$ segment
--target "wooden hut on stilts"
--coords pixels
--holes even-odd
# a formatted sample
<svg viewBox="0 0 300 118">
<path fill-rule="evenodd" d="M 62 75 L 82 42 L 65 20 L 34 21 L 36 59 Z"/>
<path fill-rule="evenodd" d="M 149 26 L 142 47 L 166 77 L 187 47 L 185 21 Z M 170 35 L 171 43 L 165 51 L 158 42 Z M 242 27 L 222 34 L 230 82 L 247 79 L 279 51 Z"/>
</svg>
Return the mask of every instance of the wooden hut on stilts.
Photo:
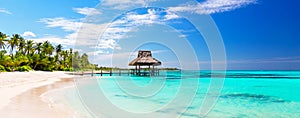
<svg viewBox="0 0 300 118">
<path fill-rule="evenodd" d="M 129 64 L 129 66 L 135 66 L 135 69 L 131 69 L 131 74 L 139 76 L 154 76 L 159 75 L 159 69 L 155 68 L 155 66 L 160 66 L 161 64 L 161 62 L 156 59 L 152 57 L 151 51 L 141 50 L 140 50 L 136 59 L 132 60 Z"/>
</svg>

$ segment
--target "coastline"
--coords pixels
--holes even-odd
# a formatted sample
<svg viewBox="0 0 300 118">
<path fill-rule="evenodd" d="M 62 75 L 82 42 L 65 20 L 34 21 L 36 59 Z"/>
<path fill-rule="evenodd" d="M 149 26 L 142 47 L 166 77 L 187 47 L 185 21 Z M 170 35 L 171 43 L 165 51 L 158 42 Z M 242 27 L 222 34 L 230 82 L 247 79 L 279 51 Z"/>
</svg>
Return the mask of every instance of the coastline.
<svg viewBox="0 0 300 118">
<path fill-rule="evenodd" d="M 45 101 L 43 95 L 48 92 L 67 87 L 71 87 L 74 85 L 73 82 L 74 75 L 69 75 L 68 72 L 60 72 L 62 71 L 52 72 L 32 71 L 30 72 L 16 72 L 0 73 L 0 94 L 2 95 L 0 99 L 0 113 L 1 117 L 29 117 L 33 118 L 42 117 L 50 118 L 55 117 L 73 117 L 73 111 L 66 109 L 57 107 L 53 107 L 53 106 L 49 101 Z"/>
</svg>

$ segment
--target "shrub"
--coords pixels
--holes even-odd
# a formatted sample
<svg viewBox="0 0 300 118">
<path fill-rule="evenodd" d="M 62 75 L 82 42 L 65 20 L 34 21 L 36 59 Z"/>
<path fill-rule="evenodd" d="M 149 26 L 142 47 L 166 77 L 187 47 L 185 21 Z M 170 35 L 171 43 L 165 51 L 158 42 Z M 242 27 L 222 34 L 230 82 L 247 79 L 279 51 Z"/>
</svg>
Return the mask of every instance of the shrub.
<svg viewBox="0 0 300 118">
<path fill-rule="evenodd" d="M 19 67 L 15 70 L 17 71 L 21 71 L 21 72 L 33 70 L 30 66 L 23 66 Z"/>
<path fill-rule="evenodd" d="M 5 68 L 7 72 L 11 72 L 13 70 L 9 67 L 5 67 Z"/>
<path fill-rule="evenodd" d="M 0 72 L 6 72 L 6 70 L 4 66 L 0 65 Z"/>
<path fill-rule="evenodd" d="M 71 68 L 64 68 L 63 71 L 73 71 L 75 69 Z"/>
<path fill-rule="evenodd" d="M 41 69 L 43 70 L 41 71 L 53 71 L 53 69 L 49 67 L 45 67 Z"/>
</svg>

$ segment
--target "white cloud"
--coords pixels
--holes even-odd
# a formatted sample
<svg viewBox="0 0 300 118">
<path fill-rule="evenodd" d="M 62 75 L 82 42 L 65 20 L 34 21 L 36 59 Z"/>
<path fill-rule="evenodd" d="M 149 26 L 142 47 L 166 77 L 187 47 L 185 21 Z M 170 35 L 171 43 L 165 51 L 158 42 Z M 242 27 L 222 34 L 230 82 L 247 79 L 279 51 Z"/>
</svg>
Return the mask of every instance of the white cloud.
<svg viewBox="0 0 300 118">
<path fill-rule="evenodd" d="M 125 16 L 109 24 L 109 27 L 105 28 L 102 31 L 103 33 L 100 38 L 98 44 L 97 48 L 106 52 L 108 50 L 116 49 L 119 50 L 122 48 L 117 44 L 118 40 L 128 37 L 128 35 L 127 34 L 138 26 L 143 25 L 148 25 L 156 23 L 161 23 L 165 22 L 165 20 L 163 16 L 159 15 L 160 13 L 160 11 L 155 11 L 154 9 L 150 9 L 144 14 L 138 14 L 134 12 L 130 12 L 124 15 Z"/>
<path fill-rule="evenodd" d="M 0 13 L 3 13 L 11 15 L 12 13 L 4 8 L 0 8 Z"/>
<path fill-rule="evenodd" d="M 36 42 L 43 42 L 48 41 L 55 44 L 69 45 L 70 46 L 74 44 L 76 42 L 74 40 L 66 39 L 67 38 L 62 38 L 54 36 L 45 36 L 47 37 L 37 38 L 33 38 L 28 40 L 32 40 Z"/>
<path fill-rule="evenodd" d="M 121 49 L 121 47 L 117 44 L 116 40 L 110 39 L 106 39 L 108 40 L 100 40 L 98 45 L 97 48 L 102 49 Z"/>
<path fill-rule="evenodd" d="M 162 11 L 154 9 L 148 9 L 148 11 L 147 12 L 143 14 L 139 14 L 135 12 L 131 12 L 127 13 L 121 18 L 115 21 L 108 25 L 109 27 L 104 28 L 103 33 L 100 38 L 95 40 L 99 40 L 97 48 L 106 52 L 106 51 L 114 49 L 120 50 L 122 48 L 117 44 L 118 40 L 130 37 L 130 36 L 126 35 L 131 31 L 136 30 L 135 28 L 139 27 L 137 26 L 156 24 L 164 24 L 168 22 L 168 20 L 180 18 L 179 16 L 170 12 L 166 13 L 166 15 L 161 15 L 166 11 Z"/>
<path fill-rule="evenodd" d="M 60 27 L 66 31 L 75 31 L 79 29 L 82 23 L 79 21 L 67 19 L 60 17 L 56 17 L 58 18 L 46 18 L 40 19 L 40 22 L 42 22 L 46 24 L 48 28 L 49 27 L 52 28 L 56 27 Z"/>
<path fill-rule="evenodd" d="M 165 18 L 165 20 L 168 20 L 177 19 L 181 17 L 179 16 L 174 13 L 167 11 L 165 12 L 168 13 L 164 16 Z"/>
<path fill-rule="evenodd" d="M 138 26 L 156 24 L 162 24 L 166 23 L 167 19 L 164 16 L 160 15 L 162 11 L 158 11 L 154 9 L 148 9 L 147 13 L 143 14 L 139 14 L 134 12 L 130 12 L 124 15 L 125 16 L 111 23 L 110 25 L 111 26 L 106 29 L 104 35 L 103 33 L 103 38 L 106 39 L 120 39 L 125 37 L 127 33 L 131 31 Z M 177 16 L 176 18 L 178 18 Z"/>
<path fill-rule="evenodd" d="M 82 7 L 84 8 L 73 8 L 74 11 L 80 14 L 87 15 L 97 15 L 102 14 L 100 11 L 94 8 Z"/>
<path fill-rule="evenodd" d="M 126 13 L 123 17 L 111 23 L 94 24 L 92 23 L 84 23 L 80 20 L 68 19 L 62 17 L 52 18 L 44 18 L 39 21 L 45 23 L 47 27 L 54 28 L 60 28 L 68 32 L 72 32 L 62 38 L 56 37 L 51 37 L 51 42 L 68 45 L 73 44 L 80 46 L 96 47 L 98 49 L 98 53 L 103 52 L 107 52 L 112 49 L 121 49 L 121 47 L 117 44 L 118 40 L 126 37 L 128 33 L 133 30 L 138 26 L 144 25 L 159 24 L 166 24 L 169 20 L 182 18 L 174 13 L 179 12 L 194 12 L 200 14 L 210 14 L 220 12 L 228 11 L 250 4 L 255 2 L 255 0 L 208 0 L 203 2 L 195 4 L 183 5 L 176 7 L 171 7 L 166 10 L 168 11 L 163 11 L 156 9 L 148 9 L 147 13 L 141 14 L 134 12 L 130 12 Z M 103 1 L 102 5 L 107 6 L 119 6 L 120 9 L 122 5 L 128 6 L 140 4 L 145 4 L 145 0 L 139 0 L 135 1 L 131 0 L 107 0 Z M 78 13 L 86 15 L 88 14 L 92 15 L 98 15 L 102 13 L 94 8 L 83 7 L 85 8 L 74 8 L 73 10 Z M 38 39 L 43 41 L 50 38 L 48 37 Z M 180 35 L 180 37 L 185 37 L 185 35 Z"/>
<path fill-rule="evenodd" d="M 130 22 L 132 22 L 137 25 L 145 25 L 150 24 L 157 23 L 161 22 L 158 20 L 160 20 L 159 11 L 157 11 L 153 9 L 148 9 L 147 13 L 145 14 L 144 14 L 128 13 L 126 17 L 126 20 Z"/>
<path fill-rule="evenodd" d="M 98 51 L 89 52 L 85 53 L 90 56 L 94 56 L 102 54 L 106 54 L 108 53 L 101 50 L 96 50 Z"/>
<path fill-rule="evenodd" d="M 101 51 L 97 50 L 99 51 L 88 52 L 87 54 L 89 54 L 91 56 L 101 57 L 102 58 L 97 58 L 97 61 L 110 61 L 111 59 L 122 60 L 126 60 L 130 57 L 136 57 L 137 55 L 137 53 L 135 52 L 125 52 L 113 53 L 109 53 Z M 119 62 L 123 62 L 125 61 L 121 61 Z"/>
<path fill-rule="evenodd" d="M 186 38 L 188 36 L 181 34 L 183 35 L 179 35 L 180 38 Z"/>
<path fill-rule="evenodd" d="M 103 0 L 102 5 L 104 6 L 108 6 L 114 8 L 112 9 L 117 9 L 121 10 L 129 8 L 136 5 L 144 5 L 146 4 L 146 0 Z"/>
<path fill-rule="evenodd" d="M 111 23 L 96 24 L 90 23 L 84 23 L 80 20 L 68 19 L 60 17 L 54 18 L 44 18 L 39 21 L 45 23 L 47 27 L 54 28 L 60 28 L 71 33 L 60 39 L 67 39 L 71 41 L 76 42 L 76 45 L 97 47 L 105 52 L 110 49 L 121 49 L 121 47 L 117 45 L 118 40 L 126 37 L 128 33 L 133 30 L 138 26 L 144 25 L 159 24 L 166 24 L 169 20 L 182 18 L 173 12 L 180 11 L 186 11 L 193 10 L 198 13 L 206 14 L 229 10 L 243 6 L 243 5 L 252 3 L 254 0 L 218 0 L 209 0 L 190 7 L 185 6 L 169 8 L 168 11 L 163 11 L 156 9 L 149 9 L 145 14 L 139 14 L 135 12 L 130 12 L 126 13 L 123 17 Z M 127 5 L 134 4 L 142 4 L 146 2 L 142 0 L 135 2 L 131 0 L 108 0 L 101 4 L 109 6 L 113 5 L 117 6 L 123 4 Z M 84 7 L 85 8 L 74 8 L 74 12 L 75 11 L 82 14 L 88 14 L 92 11 L 94 11 L 97 9 Z M 59 42 L 58 39 L 54 41 Z M 183 34 L 181 37 L 185 37 Z"/>
<path fill-rule="evenodd" d="M 203 2 L 195 4 L 187 4 L 174 7 L 170 7 L 169 6 L 168 11 L 179 12 L 190 12 L 200 14 L 212 14 L 217 13 L 234 10 L 235 9 L 240 8 L 247 5 L 256 3 L 256 0 L 208 0 Z"/>
<path fill-rule="evenodd" d="M 69 41 L 73 42 L 71 44 L 74 45 L 74 44 L 84 46 L 95 46 L 98 38 L 100 34 L 105 28 L 107 24 L 100 24 L 84 23 L 80 21 L 71 19 L 67 19 L 60 17 L 56 17 L 58 18 L 44 18 L 39 21 L 45 23 L 47 27 L 54 28 L 60 28 L 71 33 L 66 35 L 64 38 L 55 37 L 53 38 L 57 40 L 48 40 L 55 43 L 66 44 L 70 45 L 70 43 L 65 42 L 65 41 Z M 63 41 L 62 42 L 57 39 L 63 39 Z M 46 38 L 41 38 L 44 39 Z"/>
<path fill-rule="evenodd" d="M 36 36 L 33 32 L 27 31 L 25 32 L 24 32 L 22 36 L 27 37 L 36 37 Z"/>
<path fill-rule="evenodd" d="M 76 42 L 76 45 L 89 46 L 95 46 L 98 40 L 98 38 L 103 31 L 107 29 L 108 28 L 106 28 L 109 23 L 99 24 L 88 23 L 84 23 L 81 21 L 79 21 L 71 19 L 67 19 L 60 17 L 56 18 L 44 18 L 39 21 L 45 23 L 47 27 L 54 28 L 59 28 L 72 33 L 68 34 L 63 38 L 61 39 L 66 39 L 71 40 L 74 42 Z"/>
</svg>

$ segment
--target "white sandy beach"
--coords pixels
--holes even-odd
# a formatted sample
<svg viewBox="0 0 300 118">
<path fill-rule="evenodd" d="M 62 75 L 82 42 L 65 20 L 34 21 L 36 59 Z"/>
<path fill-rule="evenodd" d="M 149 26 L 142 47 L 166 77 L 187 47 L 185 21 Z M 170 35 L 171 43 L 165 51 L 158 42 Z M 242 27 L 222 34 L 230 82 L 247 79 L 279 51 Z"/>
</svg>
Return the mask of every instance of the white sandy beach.
<svg viewBox="0 0 300 118">
<path fill-rule="evenodd" d="M 49 118 L 54 117 L 72 117 L 72 114 L 69 114 L 64 111 L 60 111 L 51 107 L 51 105 L 42 100 L 41 96 L 42 94 L 51 90 L 56 89 L 62 88 L 68 85 L 69 86 L 73 84 L 69 79 L 68 84 L 57 82 L 66 78 L 72 78 L 75 76 L 67 74 L 64 72 L 50 72 L 32 71 L 30 72 L 10 72 L 0 73 L 0 117 L 28 117 L 32 118 L 39 117 Z"/>
</svg>

